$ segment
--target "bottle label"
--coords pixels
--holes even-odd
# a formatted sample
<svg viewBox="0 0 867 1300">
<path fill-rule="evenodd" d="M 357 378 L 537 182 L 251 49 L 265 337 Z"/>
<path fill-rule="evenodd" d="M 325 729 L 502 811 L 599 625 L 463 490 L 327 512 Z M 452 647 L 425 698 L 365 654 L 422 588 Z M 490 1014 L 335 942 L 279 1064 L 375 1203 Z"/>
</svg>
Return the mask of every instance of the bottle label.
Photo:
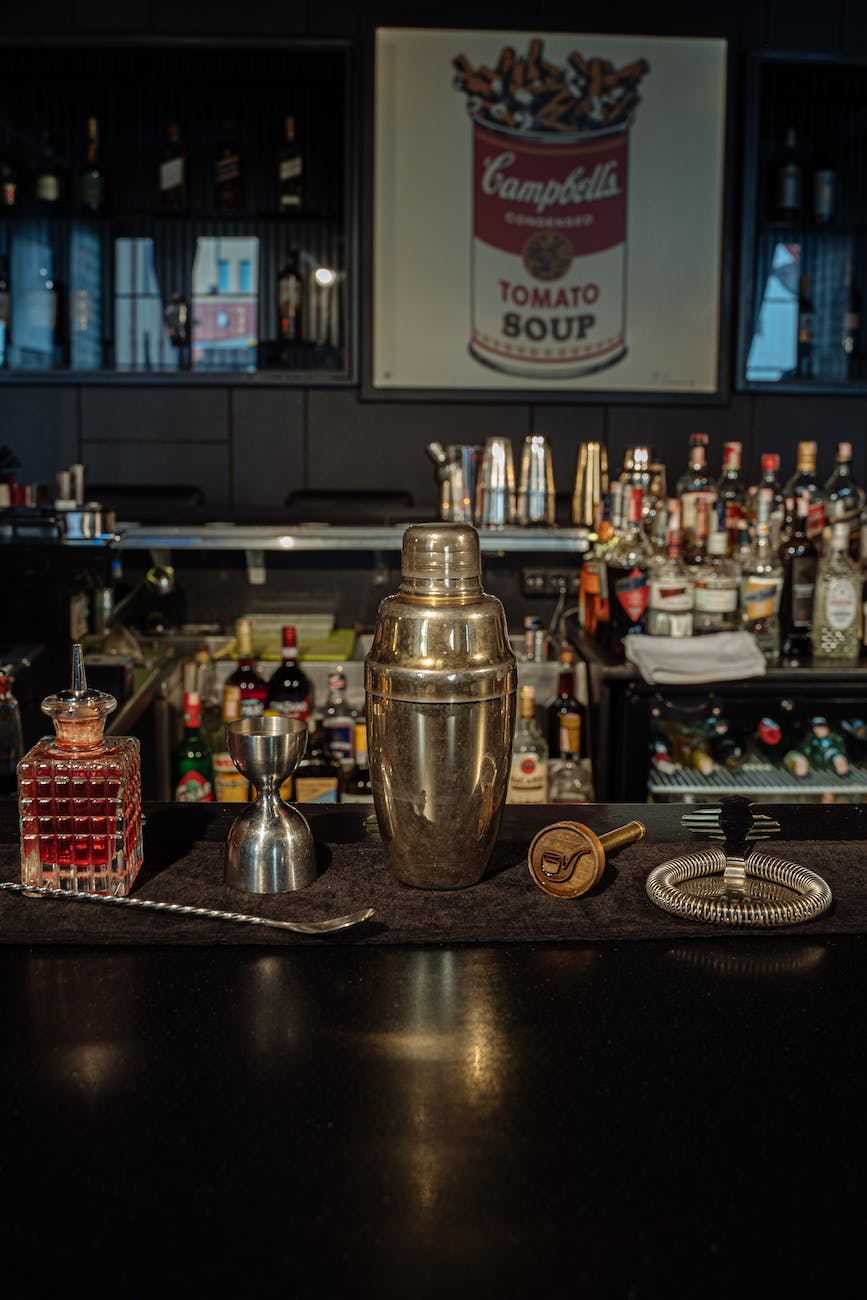
<svg viewBox="0 0 867 1300">
<path fill-rule="evenodd" d="M 645 612 L 647 606 L 649 593 L 646 572 L 635 566 L 626 576 L 615 581 L 615 592 L 619 603 L 631 622 L 636 623 L 641 619 Z"/>
<path fill-rule="evenodd" d="M 808 509 L 807 522 L 807 535 L 812 538 L 817 536 L 822 533 L 825 523 L 825 508 L 824 501 L 820 499 L 817 501 L 811 501 Z"/>
<path fill-rule="evenodd" d="M 235 766 L 230 755 L 226 752 L 215 754 L 213 759 L 214 771 L 214 800 L 220 802 L 248 802 L 249 798 L 248 782 Z"/>
<path fill-rule="evenodd" d="M 778 205 L 781 210 L 790 211 L 797 211 L 801 204 L 801 170 L 797 162 L 789 162 L 782 167 L 779 174 L 778 199 Z"/>
<path fill-rule="evenodd" d="M 841 631 L 850 627 L 855 622 L 857 611 L 857 599 L 854 584 L 848 578 L 836 578 L 831 580 L 827 588 L 826 617 L 828 625 L 836 631 Z"/>
<path fill-rule="evenodd" d="M 763 577 L 759 575 L 750 575 L 745 579 L 743 591 L 744 616 L 751 622 L 756 622 L 773 617 L 778 608 L 781 591 L 780 579 L 773 577 Z"/>
<path fill-rule="evenodd" d="M 269 702 L 268 712 L 275 715 L 306 721 L 310 717 L 311 703 L 310 697 L 306 696 L 303 700 L 281 700 L 277 699 Z"/>
<path fill-rule="evenodd" d="M 159 176 L 160 191 L 168 191 L 183 186 L 184 172 L 184 161 L 183 156 L 163 161 L 160 165 Z"/>
<path fill-rule="evenodd" d="M 353 726 L 352 720 L 342 721 L 330 721 L 326 720 L 323 724 L 326 737 L 327 747 L 332 756 L 343 764 L 351 763 L 354 755 Z"/>
<path fill-rule="evenodd" d="M 59 177 L 55 174 L 47 173 L 41 175 L 37 178 L 36 189 L 37 198 L 46 202 L 55 202 L 59 200 L 60 196 L 60 192 Z"/>
<path fill-rule="evenodd" d="M 805 576 L 800 582 L 798 572 L 795 566 L 799 561 L 795 561 L 793 568 L 793 577 L 791 589 L 790 610 L 790 617 L 792 625 L 796 628 L 806 630 L 811 628 L 815 586 L 814 578 Z"/>
<path fill-rule="evenodd" d="M 512 759 L 507 796 L 507 802 L 516 803 L 546 803 L 548 784 L 548 763 L 527 752 L 516 756 Z"/>
<path fill-rule="evenodd" d="M 716 491 L 704 489 L 702 490 L 685 492 L 681 498 L 681 519 L 682 527 L 685 532 L 693 532 L 697 529 L 699 501 L 707 501 L 710 510 L 716 500 Z"/>
<path fill-rule="evenodd" d="M 669 579 L 653 577 L 649 585 L 649 604 L 651 609 L 666 612 L 680 612 L 693 610 L 693 584 L 687 579 Z"/>
<path fill-rule="evenodd" d="M 214 795 L 212 784 L 203 774 L 194 769 L 190 769 L 178 781 L 175 791 L 175 799 L 180 802 L 196 802 L 213 801 Z"/>
<path fill-rule="evenodd" d="M 725 587 L 719 586 L 708 586 L 698 580 L 695 587 L 694 598 L 695 609 L 701 612 L 730 613 L 736 611 L 738 603 L 738 591 L 736 586 Z"/>
<path fill-rule="evenodd" d="M 303 163 L 300 155 L 279 160 L 279 179 L 281 183 L 293 180 L 301 176 Z M 294 196 L 284 196 L 284 199 L 290 197 Z"/>
<path fill-rule="evenodd" d="M 240 717 L 244 718 L 261 716 L 264 711 L 264 700 L 249 697 L 240 699 Z"/>
<path fill-rule="evenodd" d="M 295 777 L 295 801 L 303 803 L 338 803 L 338 781 L 336 776 L 306 776 L 300 775 Z"/>
<path fill-rule="evenodd" d="M 216 179 L 218 186 L 237 181 L 240 176 L 240 154 L 228 152 L 219 157 L 216 164 Z"/>
</svg>

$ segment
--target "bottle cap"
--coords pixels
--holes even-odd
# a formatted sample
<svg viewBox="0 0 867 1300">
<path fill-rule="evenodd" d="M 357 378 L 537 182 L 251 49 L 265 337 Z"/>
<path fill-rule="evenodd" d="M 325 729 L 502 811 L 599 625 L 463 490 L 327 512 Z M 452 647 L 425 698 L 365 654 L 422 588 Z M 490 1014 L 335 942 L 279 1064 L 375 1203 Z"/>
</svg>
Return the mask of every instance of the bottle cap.
<svg viewBox="0 0 867 1300">
<path fill-rule="evenodd" d="M 72 674 L 70 688 L 45 698 L 41 705 L 42 711 L 53 719 L 58 743 L 73 746 L 87 746 L 98 744 L 102 738 L 106 716 L 117 707 L 117 700 L 108 693 L 88 688 L 81 645 L 76 642 L 72 650 Z"/>
<path fill-rule="evenodd" d="M 776 472 L 779 470 L 780 458 L 778 454 L 774 453 L 764 453 L 761 458 L 761 468 L 762 472 Z"/>
<path fill-rule="evenodd" d="M 843 440 L 842 442 L 838 443 L 837 456 L 838 459 L 844 461 L 852 459 L 852 443 Z"/>
<path fill-rule="evenodd" d="M 481 555 L 478 532 L 469 524 L 443 524 L 412 525 L 404 533 L 402 548 L 402 588 L 412 590 L 427 591 L 433 594 L 456 594 L 481 590 Z"/>
</svg>

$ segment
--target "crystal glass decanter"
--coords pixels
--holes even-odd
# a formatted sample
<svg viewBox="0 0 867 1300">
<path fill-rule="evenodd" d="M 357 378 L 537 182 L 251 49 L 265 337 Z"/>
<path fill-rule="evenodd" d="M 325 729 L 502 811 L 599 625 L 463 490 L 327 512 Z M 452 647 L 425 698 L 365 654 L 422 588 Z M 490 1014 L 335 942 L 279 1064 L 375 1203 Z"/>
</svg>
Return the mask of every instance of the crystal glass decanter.
<svg viewBox="0 0 867 1300">
<path fill-rule="evenodd" d="M 128 894 L 143 862 L 139 741 L 131 737 L 104 737 L 105 719 L 118 703 L 111 695 L 87 688 L 81 645 L 73 645 L 71 687 L 43 700 L 41 708 L 53 720 L 56 736 L 41 738 L 17 764 L 23 883 L 74 891 L 96 892 L 122 896 Z"/>
</svg>

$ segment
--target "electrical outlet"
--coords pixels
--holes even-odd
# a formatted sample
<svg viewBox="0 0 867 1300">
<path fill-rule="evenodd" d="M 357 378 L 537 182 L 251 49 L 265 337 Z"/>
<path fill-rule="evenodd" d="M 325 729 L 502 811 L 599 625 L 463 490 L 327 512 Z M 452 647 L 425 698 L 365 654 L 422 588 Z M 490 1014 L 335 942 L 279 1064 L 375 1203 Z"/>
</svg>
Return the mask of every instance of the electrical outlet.
<svg viewBox="0 0 867 1300">
<path fill-rule="evenodd" d="M 522 569 L 522 592 L 526 597 L 540 596 L 557 597 L 562 593 L 569 595 L 577 595 L 579 583 L 579 568 L 575 566 L 552 569 L 538 567 Z"/>
</svg>

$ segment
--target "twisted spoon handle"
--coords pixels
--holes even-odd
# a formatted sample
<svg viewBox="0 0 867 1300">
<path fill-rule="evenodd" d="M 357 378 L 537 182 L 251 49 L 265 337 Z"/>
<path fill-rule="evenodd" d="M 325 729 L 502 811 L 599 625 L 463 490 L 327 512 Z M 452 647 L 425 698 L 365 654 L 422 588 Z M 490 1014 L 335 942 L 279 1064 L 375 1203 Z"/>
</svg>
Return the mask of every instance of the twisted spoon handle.
<svg viewBox="0 0 867 1300">
<path fill-rule="evenodd" d="M 284 921 L 241 913 L 217 910 L 143 899 L 93 893 L 60 890 L 44 886 L 33 886 L 12 882 L 0 882 L 0 890 L 31 896 L 37 896 L 151 910 L 174 914 L 194 916 L 207 919 L 239 922 L 305 934 L 327 934 L 359 924 L 373 915 L 374 909 L 370 908 L 328 920 L 307 922 Z"/>
</svg>

